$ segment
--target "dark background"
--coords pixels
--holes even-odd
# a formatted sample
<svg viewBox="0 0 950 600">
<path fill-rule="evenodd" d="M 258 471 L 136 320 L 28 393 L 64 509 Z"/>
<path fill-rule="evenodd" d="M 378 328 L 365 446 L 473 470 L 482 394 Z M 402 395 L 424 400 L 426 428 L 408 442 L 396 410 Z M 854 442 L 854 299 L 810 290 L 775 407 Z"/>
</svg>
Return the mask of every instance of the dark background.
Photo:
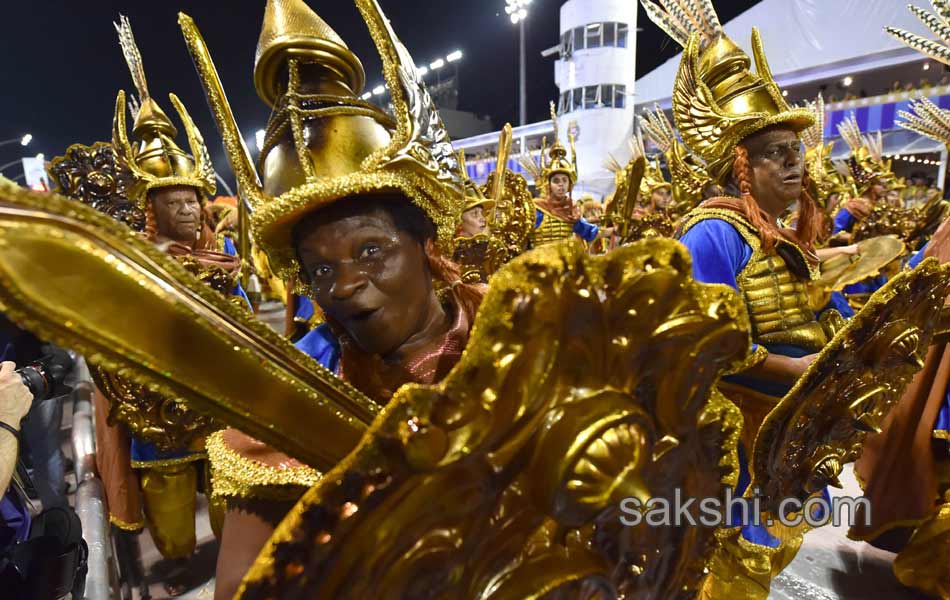
<svg viewBox="0 0 950 600">
<path fill-rule="evenodd" d="M 178 124 L 167 94 L 174 91 L 181 98 L 204 135 L 218 171 L 231 180 L 217 132 L 176 23 L 179 9 L 194 18 L 210 49 L 243 134 L 250 142 L 256 130 L 264 127 L 269 113 L 254 91 L 252 77 L 254 55 L 265 4 L 264 0 L 9 0 L 3 3 L 3 32 L 0 36 L 0 58 L 3 62 L 4 89 L 0 97 L 0 141 L 31 132 L 35 139 L 27 150 L 16 144 L 0 147 L 0 164 L 42 151 L 48 159 L 63 153 L 69 144 L 109 140 L 116 92 L 120 89 L 135 93 L 112 24 L 120 12 L 130 19 L 142 55 L 151 94 Z M 465 53 L 459 65 L 460 109 L 491 117 L 496 126 L 518 119 L 518 33 L 504 12 L 505 0 L 380 0 L 396 31 L 420 66 L 459 48 Z M 559 43 L 558 13 L 562 0 L 534 0 L 527 25 L 528 123 L 546 119 L 548 101 L 558 97 L 553 78 L 555 57 L 541 58 L 541 51 Z M 346 0 L 308 0 L 311 7 L 329 23 L 364 63 L 368 89 L 382 82 L 379 58 L 354 4 Z M 640 6 L 637 72 L 638 78 L 677 53 L 679 48 L 648 19 Z M 724 23 L 757 2 L 752 0 L 716 1 L 719 16 Z M 18 174 L 15 168 L 6 170 L 7 177 Z M 178 143 L 188 148 L 182 134 Z"/>
</svg>

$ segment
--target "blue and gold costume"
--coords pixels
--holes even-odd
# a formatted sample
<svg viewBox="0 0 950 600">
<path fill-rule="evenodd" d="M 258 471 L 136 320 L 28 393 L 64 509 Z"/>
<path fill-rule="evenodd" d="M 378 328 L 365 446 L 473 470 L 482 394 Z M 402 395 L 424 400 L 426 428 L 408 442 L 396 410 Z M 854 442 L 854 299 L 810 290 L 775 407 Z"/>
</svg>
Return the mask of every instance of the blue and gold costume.
<svg viewBox="0 0 950 600">
<path fill-rule="evenodd" d="M 704 283 L 725 284 L 737 290 L 744 300 L 751 322 L 754 351 L 744 368 L 721 382 L 721 390 L 742 409 L 744 423 L 740 446 L 740 474 L 735 495 L 745 494 L 750 483 L 749 455 L 760 424 L 792 386 L 779 381 L 752 376 L 746 372 L 768 358 L 769 353 L 797 358 L 818 353 L 831 337 L 811 308 L 805 284 L 818 277 L 818 258 L 811 249 L 812 240 L 801 240 L 780 230 L 757 206 L 753 197 L 714 197 L 685 215 L 676 236 L 691 252 L 695 279 Z M 799 134 L 815 123 L 812 111 L 789 107 L 772 77 L 757 30 L 752 33 L 756 72 L 751 71 L 751 61 L 744 51 L 724 34 L 711 2 L 701 1 L 696 14 L 684 16 L 653 2 L 647 3 L 649 17 L 685 48 L 673 92 L 673 114 L 684 145 L 705 161 L 710 178 L 719 186 L 738 183 L 733 171 L 741 142 L 747 137 L 768 127 L 781 126 Z M 772 578 L 791 562 L 802 542 L 803 527 L 786 528 L 779 524 L 767 526 L 738 520 L 738 514 L 731 514 L 729 523 L 720 533 L 721 546 L 710 562 L 699 598 L 767 598 Z M 753 218 L 771 229 L 764 231 L 752 223 Z M 799 231 L 809 231 L 810 224 L 798 223 Z M 733 513 L 742 513 L 741 507 L 732 506 Z"/>
<path fill-rule="evenodd" d="M 580 208 L 575 206 L 570 197 L 566 206 L 561 206 L 550 199 L 549 184 L 552 177 L 559 174 L 566 175 L 570 180 L 572 190 L 577 181 L 577 158 L 572 135 L 568 134 L 573 155 L 569 160 L 567 156 L 567 151 L 558 139 L 558 119 L 552 102 L 551 107 L 551 117 L 555 128 L 554 141 L 545 159 L 543 147 L 540 158 L 540 165 L 532 160 L 522 163 L 534 176 L 541 198 L 535 200 L 536 212 L 534 230 L 530 236 L 531 247 L 537 247 L 544 244 L 568 239 L 575 235 L 590 244 L 599 236 L 599 228 L 582 217 Z"/>
</svg>

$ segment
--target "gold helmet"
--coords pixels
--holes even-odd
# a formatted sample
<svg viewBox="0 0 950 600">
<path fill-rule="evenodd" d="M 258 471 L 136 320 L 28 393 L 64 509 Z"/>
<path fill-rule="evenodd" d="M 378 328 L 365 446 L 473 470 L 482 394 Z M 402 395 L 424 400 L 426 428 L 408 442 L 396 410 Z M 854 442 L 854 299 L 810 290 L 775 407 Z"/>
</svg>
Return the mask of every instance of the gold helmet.
<svg viewBox="0 0 950 600">
<path fill-rule="evenodd" d="M 359 98 L 366 80 L 361 62 L 336 33 L 301 0 L 268 0 L 255 61 L 254 80 L 259 96 L 273 109 L 259 160 L 265 179 L 261 185 L 229 106 L 205 43 L 192 20 L 184 13 L 178 17 L 185 39 L 206 92 L 240 188 L 254 210 L 251 219 L 255 239 L 269 255 L 275 271 L 288 278 L 297 272 L 291 237 L 293 227 L 306 213 L 342 200 L 381 194 L 400 194 L 420 208 L 435 225 L 438 246 L 450 256 L 464 198 L 457 160 L 443 124 L 411 56 L 395 34 L 376 0 L 354 0 L 382 57 L 384 78 L 391 95 L 394 120 L 378 107 Z"/>
<path fill-rule="evenodd" d="M 632 156 L 626 165 L 622 165 L 614 156 L 610 155 L 604 165 L 606 169 L 614 173 L 615 179 L 615 190 L 620 192 L 621 197 L 628 194 L 626 189 L 631 171 L 638 160 L 643 159 L 644 164 L 642 177 L 638 186 L 639 200 L 641 204 L 648 203 L 653 192 L 662 188 L 671 189 L 671 184 L 665 180 L 657 156 L 652 159 L 647 157 L 641 132 L 637 131 L 633 137 L 628 140 L 628 148 Z"/>
<path fill-rule="evenodd" d="M 554 142 L 550 149 L 546 148 L 546 138 L 543 139 L 538 163 L 529 155 L 523 154 L 520 160 L 521 165 L 533 178 L 540 197 L 546 197 L 549 179 L 557 174 L 563 174 L 568 176 L 572 186 L 577 183 L 577 158 L 573 134 L 568 134 L 572 157 L 568 159 L 567 151 L 559 140 L 559 126 L 554 102 L 550 102 L 550 111 L 554 132 Z M 546 150 L 548 155 L 546 160 L 545 155 Z"/>
<path fill-rule="evenodd" d="M 548 151 L 548 159 L 546 164 L 542 153 L 542 178 L 546 185 L 555 174 L 564 174 L 568 176 L 572 185 L 576 184 L 578 175 L 577 170 L 577 158 L 573 135 L 568 133 L 571 149 L 571 159 L 567 159 L 567 151 L 560 142 L 559 135 L 559 125 L 554 102 L 550 102 L 550 112 L 554 130 L 554 143 Z"/>
<path fill-rule="evenodd" d="M 752 46 L 756 72 L 750 71 L 751 61 L 744 51 L 725 35 L 711 0 L 694 0 L 687 9 L 674 0 L 640 0 L 650 18 L 685 49 L 674 85 L 672 103 L 675 122 L 686 146 L 706 161 L 709 174 L 717 183 L 724 184 L 732 169 L 735 148 L 747 136 L 771 126 L 784 124 L 798 133 L 813 124 L 814 118 L 808 110 L 789 107 L 769 70 L 758 29 L 752 29 Z"/>
<path fill-rule="evenodd" d="M 129 140 L 126 122 L 126 98 L 124 90 L 118 93 L 113 124 L 113 145 L 118 156 L 132 171 L 136 180 L 130 191 L 131 198 L 140 208 L 144 207 L 148 192 L 158 188 L 181 185 L 193 187 L 206 197 L 214 196 L 216 188 L 214 170 L 201 134 L 177 96 L 170 94 L 169 98 L 182 120 L 193 156 L 186 153 L 175 142 L 177 130 L 169 118 L 149 93 L 140 52 L 136 45 L 128 19 L 120 14 L 120 22 L 115 24 L 121 46 L 138 94 L 138 100 L 131 98 L 130 106 L 134 119 L 132 132 L 134 144 Z"/>
<path fill-rule="evenodd" d="M 848 160 L 849 169 L 855 194 L 861 196 L 869 189 L 875 180 L 888 184 L 894 181 L 895 177 L 891 169 L 892 161 L 883 159 L 883 141 L 879 131 L 876 136 L 866 136 L 862 135 L 855 116 L 853 113 L 838 125 L 838 132 L 851 149 L 851 154 Z"/>
<path fill-rule="evenodd" d="M 467 171 L 465 161 L 465 154 L 464 150 L 459 150 L 458 156 L 460 176 L 463 189 L 463 198 L 462 213 L 482 205 L 486 210 L 491 210 L 495 203 L 495 201 L 486 197 L 480 186 L 479 186 L 467 176 Z"/>
</svg>

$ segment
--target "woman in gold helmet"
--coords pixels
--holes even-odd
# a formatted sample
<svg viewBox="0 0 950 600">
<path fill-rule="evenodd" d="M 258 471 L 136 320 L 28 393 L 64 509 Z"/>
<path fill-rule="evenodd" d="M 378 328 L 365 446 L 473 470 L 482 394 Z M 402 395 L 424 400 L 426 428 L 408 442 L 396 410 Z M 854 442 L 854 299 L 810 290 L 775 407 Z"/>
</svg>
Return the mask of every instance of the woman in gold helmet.
<svg viewBox="0 0 950 600">
<path fill-rule="evenodd" d="M 364 83 L 363 66 L 340 37 L 301 0 L 268 0 L 254 70 L 257 93 L 273 109 L 260 158 L 265 181 L 260 186 L 221 88 L 208 52 L 192 20 L 182 15 L 180 22 L 243 193 L 249 197 L 254 209 L 252 229 L 259 246 L 269 254 L 273 268 L 287 280 L 296 279 L 325 314 L 327 322 L 298 341 L 298 347 L 383 406 L 403 383 L 437 383 L 461 357 L 483 288 L 460 283 L 458 266 L 450 261 L 464 195 L 457 162 L 441 121 L 414 64 L 374 0 L 355 0 L 382 57 L 396 120 L 360 97 Z M 319 473 L 231 428 L 208 442 L 217 487 L 228 499 L 216 585 L 216 598 L 229 598 L 282 517 L 302 493 L 319 479 Z"/>
<path fill-rule="evenodd" d="M 693 256 L 694 277 L 700 282 L 726 284 L 736 289 L 745 300 L 751 320 L 754 358 L 740 374 L 725 379 L 721 389 L 743 410 L 744 424 L 740 447 L 740 478 L 737 495 L 749 485 L 748 453 L 764 416 L 791 388 L 831 337 L 809 306 L 806 283 L 817 276 L 818 258 L 812 248 L 817 234 L 817 207 L 808 193 L 800 132 L 814 122 L 809 110 L 789 108 L 770 73 L 757 30 L 753 29 L 752 44 L 756 70 L 752 72 L 750 58 L 725 35 L 710 0 L 700 1 L 696 14 L 686 15 L 665 10 L 670 3 L 641 0 L 651 18 L 685 48 L 673 92 L 673 115 L 686 147 L 706 161 L 708 173 L 726 192 L 727 196 L 707 200 L 685 216 L 677 235 Z M 802 529 L 760 526 L 734 516 L 722 547 L 710 563 L 701 598 L 767 598 L 771 580 L 792 560 L 802 540 Z M 797 202 L 800 214 L 795 232 L 783 229 L 778 219 Z"/>
</svg>

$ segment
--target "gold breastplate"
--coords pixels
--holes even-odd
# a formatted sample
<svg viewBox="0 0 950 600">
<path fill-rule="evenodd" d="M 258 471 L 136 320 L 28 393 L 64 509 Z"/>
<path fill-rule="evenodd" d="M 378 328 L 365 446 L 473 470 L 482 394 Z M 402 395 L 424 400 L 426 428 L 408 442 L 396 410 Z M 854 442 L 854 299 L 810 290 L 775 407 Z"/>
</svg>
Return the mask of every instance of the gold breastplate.
<svg viewBox="0 0 950 600">
<path fill-rule="evenodd" d="M 765 344 L 785 344 L 798 346 L 817 352 L 828 342 L 827 337 L 823 328 L 816 319 L 814 313 L 810 307 L 805 282 L 792 273 L 783 259 L 773 252 L 766 255 L 760 251 L 754 253 L 746 267 L 742 270 L 737 278 L 738 285 L 747 306 L 752 326 L 753 342 Z"/>
<path fill-rule="evenodd" d="M 537 247 L 544 244 L 555 242 L 571 238 L 574 234 L 574 223 L 563 220 L 546 212 L 542 211 L 543 219 L 539 227 L 535 228 L 531 234 L 530 238 L 532 247 Z"/>
<path fill-rule="evenodd" d="M 700 221 L 711 218 L 720 219 L 733 225 L 752 250 L 752 257 L 736 277 L 739 290 L 747 307 L 752 327 L 753 343 L 795 345 L 817 353 L 828 341 L 828 336 L 810 306 L 805 281 L 790 270 L 784 259 L 773 250 L 767 253 L 761 249 L 760 241 L 753 226 L 732 210 L 701 208 L 693 211 L 688 215 L 682 229 L 683 233 Z"/>
</svg>

